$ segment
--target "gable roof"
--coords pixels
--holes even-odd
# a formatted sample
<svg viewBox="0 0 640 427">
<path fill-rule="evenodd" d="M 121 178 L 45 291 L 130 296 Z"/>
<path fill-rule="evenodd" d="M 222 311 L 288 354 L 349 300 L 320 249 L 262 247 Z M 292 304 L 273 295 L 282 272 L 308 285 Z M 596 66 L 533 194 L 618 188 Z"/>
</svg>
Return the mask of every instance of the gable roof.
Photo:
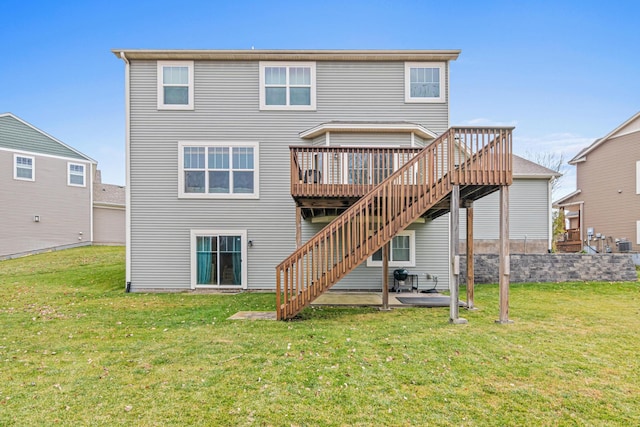
<svg viewBox="0 0 640 427">
<path fill-rule="evenodd" d="M 88 156 L 62 142 L 23 120 L 10 113 L 0 114 L 0 147 L 34 153 L 49 155 L 66 158 L 84 160 L 93 163 L 98 163 Z"/>
<path fill-rule="evenodd" d="M 610 139 L 616 137 L 629 133 L 640 131 L 640 111 L 612 131 L 604 137 L 596 140 L 589 146 L 583 149 L 567 163 L 574 165 L 579 162 L 586 161 L 586 155 Z"/>
<path fill-rule="evenodd" d="M 125 206 L 125 187 L 117 185 L 98 183 L 94 183 L 93 194 L 93 199 L 94 205 L 111 206 Z"/>
<path fill-rule="evenodd" d="M 560 177 L 562 174 L 531 161 L 518 156 L 514 154 L 513 157 L 513 176 L 520 178 L 533 178 L 548 179 Z"/>
<path fill-rule="evenodd" d="M 445 61 L 457 59 L 461 51 L 457 50 L 262 50 L 258 49 L 244 50 L 158 50 L 140 49 L 112 49 L 113 54 L 119 58 L 142 60 L 251 60 L 278 61 L 320 61 L 324 60 L 339 61 Z"/>
</svg>

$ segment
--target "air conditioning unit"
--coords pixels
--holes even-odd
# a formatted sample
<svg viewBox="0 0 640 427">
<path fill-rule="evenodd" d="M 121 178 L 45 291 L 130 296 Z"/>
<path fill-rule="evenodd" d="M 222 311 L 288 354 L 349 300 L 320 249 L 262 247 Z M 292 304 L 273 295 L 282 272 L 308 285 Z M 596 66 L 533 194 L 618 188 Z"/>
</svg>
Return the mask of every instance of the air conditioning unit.
<svg viewBox="0 0 640 427">
<path fill-rule="evenodd" d="M 622 241 L 618 242 L 618 250 L 621 252 L 627 252 L 631 251 L 631 242 L 629 241 Z"/>
</svg>

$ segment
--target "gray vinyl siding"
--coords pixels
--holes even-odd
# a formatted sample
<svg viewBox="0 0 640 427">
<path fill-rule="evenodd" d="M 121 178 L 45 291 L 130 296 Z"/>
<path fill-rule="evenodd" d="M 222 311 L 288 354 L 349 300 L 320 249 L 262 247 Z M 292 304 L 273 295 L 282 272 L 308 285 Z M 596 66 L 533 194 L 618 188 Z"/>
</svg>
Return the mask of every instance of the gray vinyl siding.
<svg viewBox="0 0 640 427">
<path fill-rule="evenodd" d="M 297 137 L 300 132 L 329 121 L 409 121 L 418 123 L 439 134 L 448 128 L 448 104 L 404 104 L 404 63 L 317 62 L 317 111 L 259 111 L 259 70 L 257 62 L 223 62 L 195 61 L 195 109 L 191 111 L 157 110 L 156 61 L 131 61 L 130 169 L 131 213 L 131 290 L 158 289 L 173 290 L 190 288 L 190 229 L 243 229 L 254 245 L 248 249 L 248 285 L 250 289 L 273 289 L 275 285 L 275 266 L 295 250 L 295 206 L 290 194 L 288 145 L 311 144 Z M 247 141 L 259 143 L 259 172 L 260 192 L 258 200 L 178 199 L 178 141 Z"/>
<path fill-rule="evenodd" d="M 86 187 L 73 187 L 67 185 L 67 164 L 69 160 L 31 154 L 34 158 L 35 181 L 13 180 L 13 171 L 14 153 L 10 151 L 0 150 L 0 219 L 0 256 L 15 254 L 57 247 L 91 242 L 91 186 L 89 179 L 91 172 L 91 164 L 87 162 L 72 161 L 84 164 L 86 169 Z M 40 222 L 34 222 L 34 215 L 40 215 Z"/>
<path fill-rule="evenodd" d="M 312 140 L 312 145 L 317 146 L 322 146 L 326 145 L 326 134 L 322 134 Z"/>
<path fill-rule="evenodd" d="M 418 274 L 418 283 L 421 290 L 431 288 L 435 285 L 435 281 L 426 279 L 426 274 L 438 276 L 437 285 L 439 289 L 448 289 L 449 233 L 449 214 L 425 223 L 415 223 L 409 226 L 406 230 L 415 230 L 416 267 L 401 267 L 406 269 L 412 274 Z M 368 267 L 366 261 L 333 287 L 334 290 L 363 290 L 380 291 L 382 286 L 382 267 Z M 303 242 L 308 240 L 316 233 L 322 229 L 325 224 L 315 224 L 305 221 L 303 225 Z M 390 276 L 395 268 L 389 267 Z"/>
<path fill-rule="evenodd" d="M 378 134 L 374 133 L 342 133 L 332 132 L 330 136 L 330 144 L 333 146 L 396 146 L 411 147 L 411 135 L 408 133 L 382 133 Z"/>
<path fill-rule="evenodd" d="M 6 148 L 12 150 L 38 153 L 74 159 L 89 160 L 89 159 L 38 131 L 11 116 L 0 116 L 0 147 Z"/>
<path fill-rule="evenodd" d="M 515 178 L 509 190 L 509 233 L 510 239 L 524 239 L 525 234 L 530 239 L 549 239 L 549 188 L 547 179 L 521 179 Z M 499 238 L 499 192 L 496 192 L 474 202 L 474 239 L 483 239 L 490 240 Z M 466 210 L 461 208 L 460 219 L 460 236 L 463 240 L 466 235 Z"/>
<path fill-rule="evenodd" d="M 424 147 L 426 144 L 427 146 L 427 141 L 426 141 L 422 138 L 416 135 L 414 135 L 414 143 L 416 147 Z M 431 142 L 430 140 L 429 142 Z"/>
</svg>

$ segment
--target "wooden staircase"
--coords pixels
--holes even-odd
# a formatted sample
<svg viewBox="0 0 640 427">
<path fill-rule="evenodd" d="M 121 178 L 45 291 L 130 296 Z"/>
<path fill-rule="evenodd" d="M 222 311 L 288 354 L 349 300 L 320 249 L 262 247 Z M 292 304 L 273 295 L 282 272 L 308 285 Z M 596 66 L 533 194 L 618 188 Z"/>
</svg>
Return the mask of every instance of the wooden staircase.
<svg viewBox="0 0 640 427">
<path fill-rule="evenodd" d="M 474 200 L 496 190 L 502 185 L 510 185 L 512 180 L 512 128 L 478 128 L 457 127 L 451 128 L 413 156 L 391 175 L 373 188 L 276 267 L 276 306 L 278 320 L 290 319 L 387 243 L 397 234 L 421 216 L 436 217 L 448 211 L 446 202 L 454 185 L 460 186 L 463 199 Z"/>
</svg>

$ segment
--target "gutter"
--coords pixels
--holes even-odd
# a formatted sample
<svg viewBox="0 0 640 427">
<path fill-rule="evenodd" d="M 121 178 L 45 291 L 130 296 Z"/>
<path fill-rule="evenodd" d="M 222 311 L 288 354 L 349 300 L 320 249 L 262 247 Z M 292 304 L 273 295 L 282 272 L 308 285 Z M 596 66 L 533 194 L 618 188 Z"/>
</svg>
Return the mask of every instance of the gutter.
<svg viewBox="0 0 640 427">
<path fill-rule="evenodd" d="M 130 163 L 130 63 L 122 50 L 119 57 L 125 62 L 125 169 L 126 173 L 125 182 L 125 242 L 126 264 L 126 278 L 125 276 L 126 286 L 125 291 L 128 293 L 131 289 L 131 208 Z"/>
</svg>

